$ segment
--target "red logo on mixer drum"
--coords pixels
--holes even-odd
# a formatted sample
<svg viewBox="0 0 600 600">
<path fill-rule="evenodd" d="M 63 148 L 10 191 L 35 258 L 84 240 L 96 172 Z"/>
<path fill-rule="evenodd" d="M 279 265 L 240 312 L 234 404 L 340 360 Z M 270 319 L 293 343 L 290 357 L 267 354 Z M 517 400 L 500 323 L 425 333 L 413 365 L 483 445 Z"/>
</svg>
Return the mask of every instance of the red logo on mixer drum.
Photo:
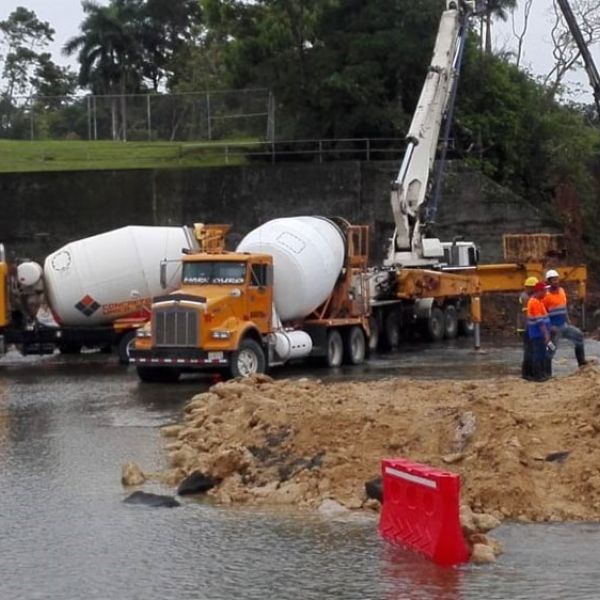
<svg viewBox="0 0 600 600">
<path fill-rule="evenodd" d="M 90 296 L 86 294 L 74 307 L 88 317 L 92 315 L 99 309 L 101 305 Z"/>
</svg>

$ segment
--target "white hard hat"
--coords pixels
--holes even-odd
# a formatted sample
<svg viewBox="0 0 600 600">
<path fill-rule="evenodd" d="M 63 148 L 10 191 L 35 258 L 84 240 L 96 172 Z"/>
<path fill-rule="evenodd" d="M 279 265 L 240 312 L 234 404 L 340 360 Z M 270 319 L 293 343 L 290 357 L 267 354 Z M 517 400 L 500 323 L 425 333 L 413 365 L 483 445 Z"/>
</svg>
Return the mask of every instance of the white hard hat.
<svg viewBox="0 0 600 600">
<path fill-rule="evenodd" d="M 547 280 L 554 277 L 559 277 L 559 273 L 555 270 L 551 269 L 547 271 L 545 275 L 545 279 Z"/>
</svg>

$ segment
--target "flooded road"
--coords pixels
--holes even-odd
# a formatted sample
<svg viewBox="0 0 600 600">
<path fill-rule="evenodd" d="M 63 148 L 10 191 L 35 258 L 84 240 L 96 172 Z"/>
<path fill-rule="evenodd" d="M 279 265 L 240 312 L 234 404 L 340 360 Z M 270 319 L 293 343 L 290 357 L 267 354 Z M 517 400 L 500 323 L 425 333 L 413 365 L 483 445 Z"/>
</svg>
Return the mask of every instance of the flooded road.
<svg viewBox="0 0 600 600">
<path fill-rule="evenodd" d="M 480 568 L 438 569 L 421 558 L 391 546 L 378 538 L 375 518 L 361 515 L 343 520 L 328 520 L 317 515 L 215 507 L 206 502 L 187 501 L 178 509 L 153 509 L 122 504 L 127 493 L 120 483 L 120 465 L 132 459 L 148 472 L 166 466 L 158 427 L 175 421 L 185 401 L 208 386 L 208 378 L 190 378 L 177 385 L 140 385 L 132 368 L 124 369 L 105 356 L 22 358 L 10 354 L 0 365 L 0 600 L 143 599 L 284 599 L 507 598 L 598 598 L 600 583 L 596 550 L 600 541 L 599 525 L 504 525 L 494 533 L 508 548 L 497 564 Z M 404 349 L 392 356 L 378 356 L 359 368 L 330 372 L 291 368 L 276 372 L 277 376 L 317 375 L 327 380 L 349 377 L 367 379 L 404 375 L 415 377 L 486 377 L 519 373 L 520 347 L 504 342 L 486 346 L 485 352 L 475 353 L 466 342 L 456 343 L 450 352 L 448 345 Z M 556 361 L 557 374 L 573 371 L 572 349 L 565 344 Z M 172 494 L 173 490 L 147 484 L 144 490 Z M 589 355 L 600 355 L 597 343 L 589 343 Z"/>
</svg>

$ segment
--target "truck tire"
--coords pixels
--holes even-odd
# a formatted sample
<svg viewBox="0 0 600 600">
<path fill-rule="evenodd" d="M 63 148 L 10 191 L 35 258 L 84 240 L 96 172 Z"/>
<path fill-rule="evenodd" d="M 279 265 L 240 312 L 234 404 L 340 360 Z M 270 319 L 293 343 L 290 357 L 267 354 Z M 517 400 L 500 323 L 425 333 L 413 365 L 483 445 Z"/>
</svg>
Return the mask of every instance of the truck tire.
<svg viewBox="0 0 600 600">
<path fill-rule="evenodd" d="M 397 348 L 400 342 L 400 318 L 398 312 L 394 310 L 392 310 L 384 317 L 382 342 L 385 350 L 391 350 Z"/>
<path fill-rule="evenodd" d="M 447 305 L 444 310 L 444 337 L 447 339 L 453 339 L 457 337 L 458 331 L 458 316 L 456 308 L 452 305 Z"/>
<path fill-rule="evenodd" d="M 175 383 L 179 380 L 180 372 L 177 368 L 163 367 L 137 367 L 137 372 L 141 381 L 149 383 Z"/>
<path fill-rule="evenodd" d="M 231 377 L 247 377 L 259 373 L 264 373 L 266 369 L 266 361 L 265 354 L 260 344 L 252 338 L 246 338 L 241 341 L 237 350 L 232 353 L 229 370 Z"/>
<path fill-rule="evenodd" d="M 364 363 L 366 352 L 366 342 L 365 335 L 361 327 L 357 326 L 353 326 L 344 331 L 344 363 L 352 365 L 358 365 Z"/>
<path fill-rule="evenodd" d="M 327 335 L 327 353 L 323 361 L 324 366 L 332 368 L 336 368 L 342 365 L 344 354 L 344 346 L 341 334 L 338 329 L 329 329 Z"/>
<path fill-rule="evenodd" d="M 463 319 L 458 321 L 458 334 L 464 337 L 471 337 L 474 333 L 475 325 L 471 318 Z"/>
<path fill-rule="evenodd" d="M 427 335 L 430 340 L 435 342 L 440 341 L 444 338 L 445 328 L 445 319 L 444 312 L 438 307 L 433 307 L 427 322 Z"/>
<path fill-rule="evenodd" d="M 122 335 L 118 342 L 117 351 L 119 363 L 125 365 L 129 363 L 130 354 L 130 350 L 133 345 L 136 335 L 136 331 L 132 330 Z"/>
<path fill-rule="evenodd" d="M 369 319 L 369 325 L 370 333 L 368 341 L 368 349 L 369 353 L 377 352 L 379 345 L 379 337 L 380 339 L 379 330 L 379 325 L 378 321 L 375 317 L 371 316 Z"/>
</svg>

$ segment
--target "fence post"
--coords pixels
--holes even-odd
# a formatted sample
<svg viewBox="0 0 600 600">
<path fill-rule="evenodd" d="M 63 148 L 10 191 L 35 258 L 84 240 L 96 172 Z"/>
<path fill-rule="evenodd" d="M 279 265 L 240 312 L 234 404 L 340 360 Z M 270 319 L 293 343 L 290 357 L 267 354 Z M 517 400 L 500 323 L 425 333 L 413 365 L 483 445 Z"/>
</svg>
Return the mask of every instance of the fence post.
<svg viewBox="0 0 600 600">
<path fill-rule="evenodd" d="M 152 132 L 151 109 L 151 97 L 149 93 L 146 97 L 147 113 L 147 119 L 148 137 L 148 141 L 152 141 Z"/>
<path fill-rule="evenodd" d="M 322 149 L 323 150 L 322 144 L 322 140 L 319 140 L 318 143 L 318 149 L 319 159 L 319 163 L 322 163 L 323 161 Z"/>
<path fill-rule="evenodd" d="M 93 123 L 94 137 L 94 141 L 97 141 L 98 137 L 97 126 L 97 106 L 96 97 L 95 95 L 92 97 L 93 101 Z"/>
<path fill-rule="evenodd" d="M 92 131 L 91 109 L 91 98 L 89 94 L 86 99 L 87 106 L 87 110 L 88 132 L 88 141 L 91 141 Z"/>
<path fill-rule="evenodd" d="M 35 137 L 34 130 L 34 107 L 31 98 L 31 96 L 29 101 L 30 103 L 30 141 L 34 141 Z"/>
<path fill-rule="evenodd" d="M 207 134 L 208 140 L 212 140 L 211 121 L 211 114 L 210 97 L 210 93 L 206 91 L 206 97 L 207 119 Z"/>
<path fill-rule="evenodd" d="M 275 105 L 274 96 L 271 90 L 269 90 L 268 102 L 268 106 L 267 111 L 268 112 L 267 119 L 267 139 L 272 142 L 276 141 L 275 140 Z"/>
<path fill-rule="evenodd" d="M 366 160 L 369 161 L 370 161 L 370 140 L 368 137 L 366 140 Z"/>
</svg>

